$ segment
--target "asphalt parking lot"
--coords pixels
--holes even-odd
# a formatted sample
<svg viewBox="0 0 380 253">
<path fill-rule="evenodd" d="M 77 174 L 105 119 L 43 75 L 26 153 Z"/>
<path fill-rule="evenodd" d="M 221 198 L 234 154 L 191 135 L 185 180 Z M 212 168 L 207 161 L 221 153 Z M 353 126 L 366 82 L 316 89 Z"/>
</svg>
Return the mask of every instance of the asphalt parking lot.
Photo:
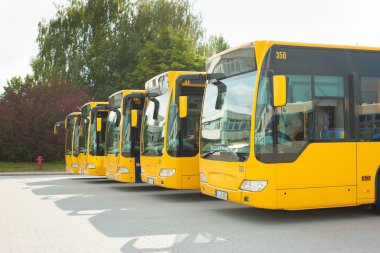
<svg viewBox="0 0 380 253">
<path fill-rule="evenodd" d="M 157 252 L 380 252 L 380 217 L 364 207 L 287 212 L 255 209 L 205 196 L 196 191 L 178 191 L 142 184 L 126 184 L 114 182 L 103 178 L 69 175 L 65 176 L 28 176 L 0 177 L 0 252 L 144 252 L 148 253 Z"/>
</svg>

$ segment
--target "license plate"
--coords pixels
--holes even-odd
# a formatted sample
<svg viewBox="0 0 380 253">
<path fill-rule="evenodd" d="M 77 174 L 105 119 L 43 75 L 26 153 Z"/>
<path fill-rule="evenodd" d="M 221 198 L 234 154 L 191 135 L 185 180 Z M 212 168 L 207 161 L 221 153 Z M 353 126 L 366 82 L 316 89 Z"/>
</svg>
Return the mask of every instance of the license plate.
<svg viewBox="0 0 380 253">
<path fill-rule="evenodd" d="M 81 174 L 84 175 L 84 170 L 81 170 Z"/>
<path fill-rule="evenodd" d="M 110 176 L 111 181 L 112 180 L 114 180 L 114 175 L 112 173 Z"/>
<path fill-rule="evenodd" d="M 226 200 L 228 200 L 228 193 L 223 191 L 216 190 L 215 193 L 215 197 L 219 199 Z"/>
<path fill-rule="evenodd" d="M 147 181 L 148 184 L 152 184 L 153 186 L 154 182 L 153 178 L 148 178 Z"/>
</svg>

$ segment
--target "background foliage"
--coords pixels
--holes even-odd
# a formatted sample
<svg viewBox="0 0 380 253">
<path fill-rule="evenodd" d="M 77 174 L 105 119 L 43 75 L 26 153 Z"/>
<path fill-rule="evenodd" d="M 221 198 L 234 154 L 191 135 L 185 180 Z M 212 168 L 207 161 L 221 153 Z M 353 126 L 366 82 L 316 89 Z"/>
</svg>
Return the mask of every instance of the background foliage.
<svg viewBox="0 0 380 253">
<path fill-rule="evenodd" d="M 64 139 L 64 131 L 60 131 L 59 135 L 55 136 L 52 130 L 55 123 L 59 120 L 64 119 L 67 114 L 78 110 L 78 105 L 91 98 L 88 88 L 73 88 L 69 84 L 59 81 L 55 81 L 50 84 L 37 83 L 32 79 L 28 77 L 24 80 L 20 78 L 13 78 L 6 89 L 0 100 L 0 161 L 34 161 L 38 155 L 42 155 L 46 161 L 63 159 Z"/>
<path fill-rule="evenodd" d="M 53 136 L 52 127 L 56 121 L 63 120 L 66 115 L 90 100 L 107 100 L 109 95 L 121 89 L 138 88 L 143 90 L 145 81 L 160 73 L 170 70 L 204 70 L 205 58 L 228 48 L 228 44 L 221 35 L 206 38 L 200 14 L 194 13 L 191 0 L 70 0 L 67 5 L 57 7 L 57 12 L 54 18 L 48 21 L 41 21 L 38 26 L 39 32 L 37 40 L 39 51 L 31 64 L 34 75 L 23 78 L 15 77 L 9 81 L 4 93 L 0 98 L 0 161 L 33 161 L 37 155 L 42 155 L 48 160 L 63 159 L 64 136 Z"/>
</svg>

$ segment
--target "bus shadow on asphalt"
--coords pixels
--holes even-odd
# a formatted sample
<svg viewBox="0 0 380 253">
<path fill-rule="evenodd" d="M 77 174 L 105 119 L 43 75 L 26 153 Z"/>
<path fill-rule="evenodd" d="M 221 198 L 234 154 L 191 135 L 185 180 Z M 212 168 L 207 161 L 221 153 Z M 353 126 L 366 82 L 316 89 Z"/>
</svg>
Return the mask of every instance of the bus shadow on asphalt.
<svg viewBox="0 0 380 253">
<path fill-rule="evenodd" d="M 210 197 L 211 196 L 204 195 L 199 192 L 191 191 L 179 191 L 173 190 L 172 192 L 165 194 L 155 195 L 153 196 L 161 201 L 172 202 L 211 202 L 218 201 L 218 199 Z"/>
<path fill-rule="evenodd" d="M 96 180 L 83 180 L 83 182 L 90 184 L 113 184 L 115 183 L 116 184 L 121 182 L 115 182 L 117 181 L 110 180 L 106 178 L 99 178 Z"/>
<path fill-rule="evenodd" d="M 125 193 L 132 192 L 149 192 L 160 191 L 158 192 L 167 191 L 173 191 L 170 189 L 156 186 L 150 185 L 142 184 L 135 184 L 119 183 L 123 186 L 112 187 L 114 188 L 111 188 L 120 191 L 127 192 Z"/>
<path fill-rule="evenodd" d="M 93 177 L 81 176 L 77 176 L 79 177 L 70 178 L 66 180 L 81 181 L 90 181 L 103 180 L 106 178 L 102 177 Z"/>
<path fill-rule="evenodd" d="M 220 215 L 229 217 L 244 222 L 260 223 L 266 225 L 276 225 L 309 222 L 319 222 L 337 220 L 343 220 L 379 218 L 369 207 L 363 206 L 357 207 L 346 207 L 325 209 L 303 210 L 288 211 L 284 210 L 272 210 L 260 209 L 249 207 L 241 207 L 225 208 L 213 209 L 214 212 Z"/>
</svg>

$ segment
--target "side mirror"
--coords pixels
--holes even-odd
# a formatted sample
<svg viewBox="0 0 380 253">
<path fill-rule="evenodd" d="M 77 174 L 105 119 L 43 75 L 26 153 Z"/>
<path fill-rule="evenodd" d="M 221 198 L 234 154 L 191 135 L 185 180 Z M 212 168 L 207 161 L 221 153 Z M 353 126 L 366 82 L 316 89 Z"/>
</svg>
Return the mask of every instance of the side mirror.
<svg viewBox="0 0 380 253">
<path fill-rule="evenodd" d="M 179 99 L 179 117 L 181 118 L 185 118 L 187 117 L 188 109 L 188 97 L 186 96 L 180 96 Z"/>
<path fill-rule="evenodd" d="M 101 132 L 102 128 L 102 118 L 98 118 L 96 119 L 97 121 L 97 132 Z"/>
<path fill-rule="evenodd" d="M 286 105 L 287 103 L 287 77 L 284 75 L 276 75 L 274 76 L 273 77 L 273 106 L 276 107 L 281 107 Z"/>
<path fill-rule="evenodd" d="M 131 126 L 133 127 L 137 127 L 138 123 L 138 111 L 136 109 L 132 109 L 134 110 L 131 110 Z"/>
<path fill-rule="evenodd" d="M 55 136 L 58 132 L 57 129 L 59 123 L 56 123 L 54 126 L 54 134 Z"/>
<path fill-rule="evenodd" d="M 57 129 L 60 125 L 61 127 L 61 124 L 65 123 L 65 127 L 66 125 L 66 121 L 64 122 L 65 121 L 60 121 L 56 123 L 55 122 L 54 129 L 54 134 L 55 136 L 58 132 L 58 129 Z"/>
</svg>

